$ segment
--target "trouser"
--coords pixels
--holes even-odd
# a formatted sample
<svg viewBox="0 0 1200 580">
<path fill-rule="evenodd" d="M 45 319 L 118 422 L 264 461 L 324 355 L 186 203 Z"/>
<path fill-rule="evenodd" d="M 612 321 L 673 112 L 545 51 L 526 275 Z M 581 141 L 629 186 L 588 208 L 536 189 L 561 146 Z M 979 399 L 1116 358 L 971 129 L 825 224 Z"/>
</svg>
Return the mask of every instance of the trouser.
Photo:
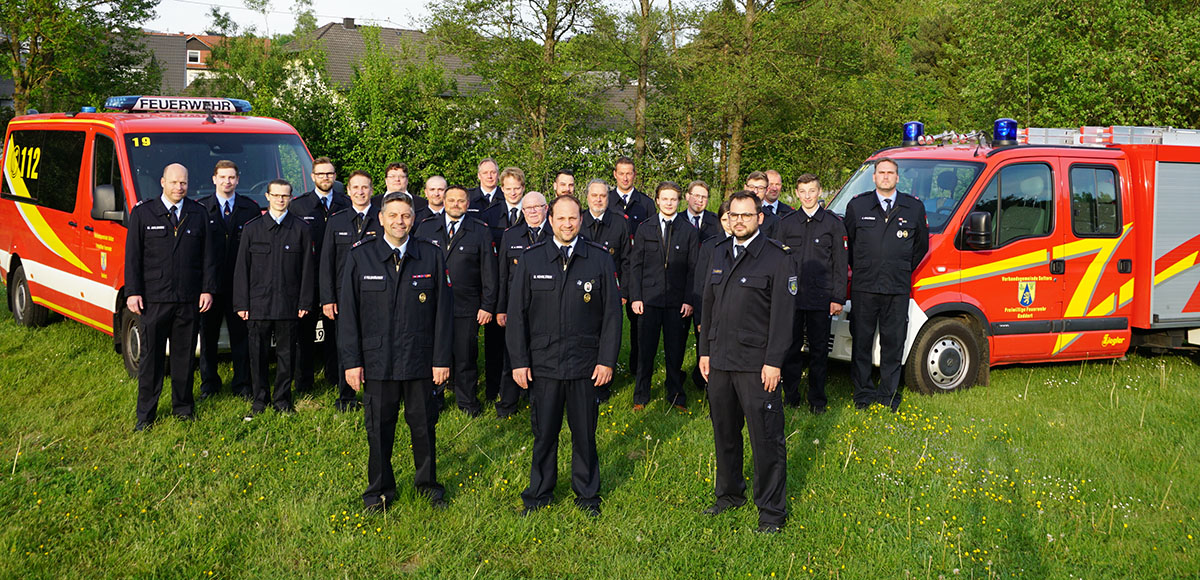
<svg viewBox="0 0 1200 580">
<path fill-rule="evenodd" d="M 696 363 L 692 370 L 691 376 L 694 386 L 701 390 L 707 390 L 707 383 L 699 369 L 699 362 L 700 356 L 699 352 L 700 340 L 700 331 L 699 326 L 700 320 L 699 316 L 694 315 L 688 320 L 688 324 L 694 333 L 695 338 L 694 345 L 696 356 Z"/>
<path fill-rule="evenodd" d="M 297 330 L 302 323 L 298 320 L 248 320 L 251 370 L 253 387 L 252 404 L 252 411 L 257 412 L 264 410 L 269 403 L 279 410 L 292 409 L 292 382 L 296 365 L 297 345 Z M 272 333 L 274 333 L 276 345 L 276 376 L 273 390 L 269 390 L 269 380 L 270 350 Z"/>
<path fill-rule="evenodd" d="M 458 408 L 464 411 L 475 413 L 482 407 L 477 397 L 478 385 L 478 334 L 479 326 L 475 317 L 455 317 L 453 329 L 452 370 L 451 380 Z"/>
<path fill-rule="evenodd" d="M 633 400 L 634 404 L 647 404 L 651 397 L 651 385 L 661 331 L 665 363 L 665 383 L 666 399 L 670 404 L 686 405 L 686 398 L 683 391 L 684 374 L 682 370 L 683 356 L 687 338 L 685 322 L 677 309 L 645 306 L 637 327 L 640 349 Z"/>
<path fill-rule="evenodd" d="M 321 346 L 325 356 L 325 376 L 328 381 L 337 385 L 338 391 L 337 401 L 346 404 L 356 401 L 357 394 L 345 379 L 345 368 L 341 363 L 337 342 L 337 321 L 323 318 L 323 341 Z M 332 374 L 336 372 L 336 380 Z"/>
<path fill-rule="evenodd" d="M 907 327 L 907 314 L 908 294 L 879 294 L 859 291 L 851 293 L 852 305 L 850 316 L 852 339 L 852 361 L 851 376 L 854 387 L 853 397 L 856 404 L 878 403 L 896 410 L 901 402 L 899 387 L 904 344 Z M 871 379 L 873 341 L 877 327 L 880 341 L 880 380 L 878 388 Z"/>
<path fill-rule="evenodd" d="M 340 381 L 334 377 L 340 368 L 336 338 L 336 321 L 326 319 L 319 310 L 310 312 L 299 321 L 298 338 L 299 354 L 296 381 L 296 391 L 305 392 L 312 390 L 315 385 L 316 368 L 323 363 L 325 380 L 339 386 L 339 399 L 343 396 L 348 389 L 343 376 Z M 322 321 L 323 337 L 322 342 L 316 342 L 318 321 Z"/>
<path fill-rule="evenodd" d="M 626 314 L 629 321 L 629 353 L 628 357 L 629 367 L 629 371 L 632 375 L 637 373 L 639 361 L 639 339 L 638 324 L 640 316 L 632 311 L 632 300 L 626 304 Z"/>
<path fill-rule="evenodd" d="M 212 305 L 208 311 L 200 314 L 201 344 L 199 364 L 201 381 L 201 393 L 216 394 L 222 390 L 222 381 L 218 373 L 218 357 L 220 329 L 223 321 L 227 329 L 231 354 L 233 373 L 230 385 L 234 395 L 249 395 L 252 390 L 249 365 L 248 332 L 246 322 L 239 317 L 232 307 L 230 295 L 214 294 Z"/>
<path fill-rule="evenodd" d="M 788 351 L 782 370 L 782 382 L 785 396 L 788 404 L 798 406 L 801 401 L 798 387 L 805 367 L 808 367 L 808 386 L 807 401 L 810 407 L 819 408 L 828 406 L 825 388 L 826 381 L 831 320 L 828 310 L 805 310 L 797 309 L 793 316 L 793 342 Z M 807 355 L 802 351 L 806 340 L 809 347 Z"/>
<path fill-rule="evenodd" d="M 503 360 L 502 373 L 499 389 L 499 399 L 496 404 L 497 416 L 504 417 L 517 413 L 522 391 L 512 377 L 512 368 L 510 356 L 505 348 L 502 359 Z"/>
<path fill-rule="evenodd" d="M 182 416 L 192 414 L 194 409 L 193 390 L 193 363 L 196 340 L 198 306 L 196 302 L 179 303 L 145 302 L 139 323 L 141 334 L 141 358 L 137 374 L 138 386 L 136 413 L 139 422 L 151 422 L 155 420 L 166 371 L 168 338 L 170 341 L 170 358 L 172 414 Z"/>
<path fill-rule="evenodd" d="M 512 376 L 504 373 L 506 353 L 505 328 L 500 326 L 494 320 L 484 326 L 485 364 L 485 396 L 487 401 L 495 401 L 500 392 L 501 385 L 506 375 L 510 381 Z"/>
<path fill-rule="evenodd" d="M 565 409 L 572 440 L 572 489 L 576 495 L 575 503 L 580 506 L 598 506 L 601 500 L 599 496 L 600 482 L 596 435 L 598 412 L 592 379 L 557 380 L 553 379 L 535 379 L 530 383 L 531 421 L 534 438 L 530 484 L 521 494 L 525 507 L 537 508 L 553 502 L 553 491 L 557 482 L 558 441 Z"/>
<path fill-rule="evenodd" d="M 436 462 L 435 411 L 432 398 L 434 386 L 431 378 L 401 381 L 366 381 L 363 388 L 364 420 L 369 449 L 368 466 L 368 486 L 362 497 L 365 506 L 393 501 L 397 492 L 392 457 L 400 403 L 404 401 L 404 416 L 410 430 L 415 472 L 415 488 L 431 499 L 443 499 L 446 490 L 436 480 Z"/>
<path fill-rule="evenodd" d="M 786 522 L 786 457 L 782 400 L 779 390 L 768 392 L 763 388 L 760 372 L 735 372 L 710 369 L 708 392 L 717 463 L 715 491 L 717 502 L 729 505 L 742 505 L 745 501 L 745 481 L 743 477 L 743 454 L 742 431 L 743 423 L 748 427 L 754 465 L 754 501 L 759 510 L 759 524 L 782 525 Z"/>
</svg>

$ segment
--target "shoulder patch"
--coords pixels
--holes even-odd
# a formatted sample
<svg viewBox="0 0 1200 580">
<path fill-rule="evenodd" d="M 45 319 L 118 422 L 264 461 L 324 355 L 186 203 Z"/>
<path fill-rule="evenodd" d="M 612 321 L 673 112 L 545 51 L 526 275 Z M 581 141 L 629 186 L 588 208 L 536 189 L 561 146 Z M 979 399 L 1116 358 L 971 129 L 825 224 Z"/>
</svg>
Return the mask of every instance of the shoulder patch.
<svg viewBox="0 0 1200 580">
<path fill-rule="evenodd" d="M 590 240 L 586 240 L 579 238 L 587 244 L 605 252 L 609 251 L 607 247 L 599 243 Z"/>
<path fill-rule="evenodd" d="M 543 246 L 547 243 L 546 240 L 542 240 L 525 248 L 526 250 L 530 250 L 534 248 L 542 247 Z"/>
</svg>

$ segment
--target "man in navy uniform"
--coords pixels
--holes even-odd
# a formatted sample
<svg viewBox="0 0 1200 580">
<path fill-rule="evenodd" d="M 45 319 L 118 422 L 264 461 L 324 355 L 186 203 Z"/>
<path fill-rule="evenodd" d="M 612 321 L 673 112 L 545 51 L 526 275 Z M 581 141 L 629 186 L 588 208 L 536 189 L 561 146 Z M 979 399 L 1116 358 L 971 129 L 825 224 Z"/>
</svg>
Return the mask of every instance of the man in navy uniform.
<svg viewBox="0 0 1200 580">
<path fill-rule="evenodd" d="M 608 207 L 624 215 L 628 225 L 631 238 L 635 235 L 640 224 L 655 213 L 654 201 L 635 187 L 636 171 L 633 160 L 626 156 L 621 156 L 615 161 L 613 175 L 615 186 L 610 190 Z M 630 338 L 629 361 L 629 372 L 634 375 L 638 369 L 639 355 L 639 341 L 637 327 L 639 316 L 633 311 L 631 301 L 626 306 L 626 314 L 630 322 L 629 333 Z"/>
<path fill-rule="evenodd" d="M 804 368 L 808 366 L 808 386 L 807 401 L 811 412 L 818 415 L 826 412 L 827 400 L 825 389 L 831 317 L 841 312 L 845 301 L 847 278 L 847 244 L 845 230 L 840 219 L 820 206 L 821 185 L 815 174 L 803 174 L 798 178 L 796 191 L 802 207 L 781 219 L 776 230 L 777 238 L 790 248 L 798 264 L 799 285 L 793 322 L 793 341 L 781 376 L 788 406 L 799 406 L 801 399 L 798 388 Z M 809 346 L 807 357 L 802 353 L 805 340 Z"/>
<path fill-rule="evenodd" d="M 524 224 L 524 214 L 521 208 L 522 199 L 525 194 L 525 176 L 523 171 L 516 167 L 506 167 L 497 178 L 499 185 L 498 196 L 493 193 L 490 204 L 474 215 L 488 225 L 494 242 L 497 246 L 499 260 L 505 259 L 502 243 L 504 234 L 507 229 Z M 502 391 L 517 392 L 506 365 L 504 329 L 497 316 L 493 321 L 485 325 L 485 396 L 487 401 L 494 401 Z M 485 160 L 480 165 L 480 179 L 490 178 L 490 169 Z M 502 275 L 498 285 L 505 287 L 507 283 Z M 504 303 L 498 301 L 497 310 L 503 312 Z M 477 203 L 472 201 L 472 207 Z"/>
<path fill-rule="evenodd" d="M 761 203 L 765 203 L 766 194 L 769 186 L 769 182 L 766 173 L 761 171 L 755 171 L 748 175 L 744 186 L 745 190 L 755 194 Z M 774 229 L 780 218 L 776 213 L 763 211 L 763 221 L 759 229 L 768 237 L 775 237 Z"/>
<path fill-rule="evenodd" d="M 552 235 L 551 229 L 546 222 L 547 206 L 545 198 L 540 192 L 528 192 L 521 201 L 523 219 L 520 223 L 506 230 L 497 249 L 499 254 L 497 317 L 498 325 L 507 328 L 507 312 L 508 298 L 517 267 L 527 248 L 546 239 Z M 502 380 L 498 401 L 496 407 L 499 419 L 514 415 L 517 411 L 520 394 L 516 383 L 512 381 L 511 362 L 506 358 L 503 370 L 508 374 Z"/>
<path fill-rule="evenodd" d="M 572 170 L 564 168 L 557 171 L 553 183 L 554 196 L 565 195 L 575 195 L 576 183 L 574 173 Z"/>
<path fill-rule="evenodd" d="M 928 249 L 928 229 L 925 208 L 919 200 L 896 189 L 898 181 L 898 164 L 890 158 L 881 158 L 874 163 L 875 190 L 857 195 L 847 205 L 844 222 L 850 251 L 849 262 L 853 272 L 851 288 L 852 379 L 854 386 L 853 397 L 857 408 L 865 408 L 875 402 L 897 412 L 901 401 L 899 386 L 913 270 L 920 264 Z M 880 341 L 880 380 L 877 388 L 871 377 L 873 341 L 877 327 Z"/>
<path fill-rule="evenodd" d="M 721 236 L 724 232 L 716 214 L 708 210 L 707 206 L 710 198 L 709 187 L 705 181 L 695 180 L 688 185 L 685 198 L 687 210 L 682 216 L 699 231 L 701 242 L 717 236 Z"/>
<path fill-rule="evenodd" d="M 745 503 L 742 426 L 747 423 L 754 463 L 754 501 L 759 510 L 759 533 L 778 533 L 786 521 L 786 457 L 782 400 L 778 389 L 782 366 L 791 342 L 791 324 L 798 282 L 791 256 L 782 244 L 765 236 L 758 227 L 763 218 L 756 194 L 743 190 L 730 195 L 728 216 L 734 236 L 715 245 L 704 285 L 701 331 L 700 367 L 707 380 L 716 455 L 716 502 L 704 511 L 712 516 Z"/>
<path fill-rule="evenodd" d="M 136 431 L 146 430 L 155 420 L 167 363 L 166 345 L 169 338 L 173 347 L 170 352 L 172 413 L 186 421 L 194 418 L 193 382 L 194 354 L 199 315 L 211 308 L 218 285 L 218 258 L 217 233 L 204 207 L 187 197 L 188 173 L 184 166 L 176 163 L 165 167 L 161 180 L 162 196 L 141 202 L 131 210 L 126 243 L 125 276 L 126 307 L 139 316 L 142 358 L 139 363 Z"/>
<path fill-rule="evenodd" d="M 498 202 L 503 196 L 499 188 L 499 168 L 497 162 L 491 158 L 485 158 L 478 163 L 477 170 L 477 177 L 479 181 L 479 186 L 469 190 L 469 212 L 481 212 L 494 203 Z"/>
<path fill-rule="evenodd" d="M 581 236 L 587 240 L 605 247 L 613 258 L 620 286 L 622 306 L 628 302 L 628 257 L 632 240 L 628 230 L 628 224 L 623 215 L 609 208 L 609 190 L 607 182 L 600 179 L 593 179 L 587 184 L 586 197 L 588 208 L 583 214 Z M 611 398 L 611 384 L 604 384 L 596 389 L 597 399 L 603 402 Z"/>
<path fill-rule="evenodd" d="M 249 364 L 248 335 L 246 324 L 232 308 L 232 282 L 243 226 L 249 221 L 261 215 L 262 211 L 256 202 L 244 195 L 237 195 L 236 190 L 240 176 L 239 168 L 232 160 L 217 161 L 212 178 L 215 188 L 215 194 L 198 201 L 207 210 L 210 223 L 214 224 L 219 249 L 218 258 L 219 283 L 212 307 L 201 315 L 201 347 L 200 351 L 201 401 L 221 391 L 222 383 L 218 370 L 218 348 L 221 324 L 226 324 L 231 354 L 233 374 L 230 384 L 233 394 L 249 399 L 252 393 Z"/>
<path fill-rule="evenodd" d="M 338 357 L 336 322 L 343 270 L 348 253 L 353 245 L 366 238 L 377 235 L 381 229 L 378 219 L 378 208 L 372 205 L 372 180 L 367 172 L 359 170 L 351 173 L 347 181 L 351 207 L 342 210 L 330 217 L 325 229 L 325 238 L 321 245 L 318 280 L 320 300 L 323 315 L 330 323 L 324 327 L 324 340 L 327 351 Z M 344 368 L 338 360 L 338 395 L 334 405 L 336 409 L 343 412 L 358 408 L 356 393 L 345 380 Z"/>
<path fill-rule="evenodd" d="M 728 219 L 728 200 L 720 204 L 717 214 L 719 226 L 722 230 L 720 235 L 711 237 L 701 243 L 699 250 L 694 277 L 695 295 L 699 300 L 694 307 L 692 317 L 695 337 L 696 359 L 696 365 L 693 369 L 691 375 L 694 385 L 701 390 L 707 390 L 707 381 L 700 371 L 699 362 L 700 358 L 699 351 L 701 340 L 702 301 L 704 288 L 704 283 L 708 281 L 709 266 L 714 246 L 732 235 L 732 231 Z"/>
<path fill-rule="evenodd" d="M 530 390 L 532 428 L 534 437 L 530 484 L 521 494 L 525 514 L 551 504 L 557 479 L 558 437 L 565 407 L 573 444 L 572 483 L 576 505 L 592 516 L 600 515 L 600 477 L 595 435 L 599 407 L 593 389 L 610 382 L 620 348 L 622 320 L 615 266 L 606 248 L 579 238 L 581 204 L 572 196 L 558 196 L 551 207 L 553 238 L 530 247 L 517 265 L 509 306 L 508 346 L 513 367 L 513 378 L 521 388 Z"/>
<path fill-rule="evenodd" d="M 410 235 L 414 213 L 410 196 L 389 193 L 383 200 L 379 214 L 383 235 L 363 240 L 351 251 L 344 270 L 338 322 L 341 354 L 347 381 L 355 390 L 362 389 L 369 451 L 368 486 L 362 496 L 365 508 L 370 511 L 386 510 L 396 497 L 396 484 L 391 460 L 401 400 L 411 435 L 416 487 L 437 509 L 446 507 L 444 487 L 437 482 L 434 387 L 448 380 L 452 355 L 453 299 L 442 250 L 428 241 Z"/>
<path fill-rule="evenodd" d="M 462 186 L 453 185 L 445 189 L 445 216 L 436 215 L 428 218 L 417 227 L 416 236 L 431 241 L 442 249 L 452 286 L 454 298 L 452 384 L 458 408 L 474 418 L 481 414 L 481 405 L 478 399 L 478 327 L 490 323 L 496 311 L 498 264 L 494 244 L 486 224 L 468 214 L 468 193 Z"/>
<path fill-rule="evenodd" d="M 778 171 L 772 170 L 767 170 L 765 174 L 767 178 L 767 188 L 762 199 L 762 203 L 764 214 L 773 214 L 781 218 L 785 217 L 796 210 L 779 200 L 782 190 L 782 176 Z"/>
</svg>

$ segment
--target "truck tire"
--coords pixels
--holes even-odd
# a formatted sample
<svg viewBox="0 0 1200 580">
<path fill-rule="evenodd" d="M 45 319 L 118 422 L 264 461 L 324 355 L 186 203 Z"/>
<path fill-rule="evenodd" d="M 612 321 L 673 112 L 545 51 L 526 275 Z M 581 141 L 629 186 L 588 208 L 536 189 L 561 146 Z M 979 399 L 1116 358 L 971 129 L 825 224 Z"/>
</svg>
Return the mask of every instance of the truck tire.
<svg viewBox="0 0 1200 580">
<path fill-rule="evenodd" d="M 965 389 L 975 384 L 981 364 L 989 364 L 984 359 L 984 352 L 979 343 L 979 338 L 969 325 L 959 318 L 945 317 L 929 321 L 919 333 L 910 352 L 905 369 L 905 381 L 913 390 L 926 394 L 933 394 Z"/>
<path fill-rule="evenodd" d="M 33 302 L 27 279 L 22 265 L 18 265 L 13 273 L 13 278 L 11 303 L 12 311 L 15 320 L 18 324 L 28 327 L 38 327 L 43 326 L 48 322 L 49 310 Z"/>
<path fill-rule="evenodd" d="M 126 370 L 130 378 L 136 378 L 142 353 L 142 345 L 140 323 L 140 317 L 126 308 L 122 312 L 120 325 L 121 349 Z"/>
</svg>

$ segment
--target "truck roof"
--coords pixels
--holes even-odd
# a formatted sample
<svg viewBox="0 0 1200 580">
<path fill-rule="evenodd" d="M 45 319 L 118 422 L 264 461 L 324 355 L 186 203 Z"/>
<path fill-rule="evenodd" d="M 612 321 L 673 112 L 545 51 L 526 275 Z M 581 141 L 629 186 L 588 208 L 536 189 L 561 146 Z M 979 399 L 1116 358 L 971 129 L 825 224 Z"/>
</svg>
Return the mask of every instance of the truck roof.
<svg viewBox="0 0 1200 580">
<path fill-rule="evenodd" d="M 979 146 L 966 144 L 955 145 L 896 147 L 881 149 L 872 154 L 870 159 L 877 159 L 883 157 L 890 157 L 898 159 L 919 159 L 932 158 L 953 160 L 985 162 L 992 157 L 1003 158 L 1033 156 L 1044 156 L 1050 152 L 1107 159 L 1118 158 L 1125 154 L 1121 146 L 1103 147 L 1046 145 L 1021 145 L 995 148 L 987 146 Z"/>
<path fill-rule="evenodd" d="M 296 131 L 285 122 L 273 118 L 219 114 L 211 115 L 216 124 L 208 122 L 209 115 L 201 113 L 46 113 L 18 116 L 11 120 L 10 125 L 17 126 L 24 123 L 93 123 L 109 126 L 122 133 L 210 132 L 215 131 L 241 133 L 283 133 L 292 134 Z"/>
</svg>

